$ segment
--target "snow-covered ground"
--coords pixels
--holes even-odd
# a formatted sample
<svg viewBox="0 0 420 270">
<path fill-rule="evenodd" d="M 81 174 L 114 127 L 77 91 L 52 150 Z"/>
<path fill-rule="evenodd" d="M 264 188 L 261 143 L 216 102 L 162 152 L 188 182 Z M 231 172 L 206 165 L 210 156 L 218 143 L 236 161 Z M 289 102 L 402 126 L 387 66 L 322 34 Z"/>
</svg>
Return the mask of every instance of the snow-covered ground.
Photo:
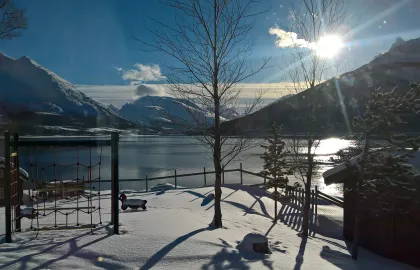
<svg viewBox="0 0 420 270">
<path fill-rule="evenodd" d="M 110 220 L 110 204 L 109 195 L 104 195 L 101 201 L 103 226 L 99 226 L 92 231 L 88 230 L 45 231 L 17 233 L 13 237 L 14 242 L 10 244 L 4 243 L 0 244 L 0 269 L 144 269 L 326 269 L 415 269 L 408 266 L 381 257 L 362 249 L 358 261 L 352 260 L 345 242 L 331 237 L 339 227 L 326 228 L 329 223 L 324 219 L 319 221 L 323 228 L 305 241 L 298 234 L 300 221 L 293 205 L 280 205 L 281 221 L 274 225 L 272 219 L 274 211 L 273 202 L 265 192 L 255 187 L 244 187 L 237 185 L 224 186 L 222 209 L 225 228 L 214 230 L 208 226 L 213 216 L 213 207 L 212 188 L 169 190 L 140 194 L 127 194 L 129 198 L 140 198 L 148 201 L 148 211 L 120 211 L 120 235 L 113 235 Z M 240 243 L 249 233 L 259 233 L 268 237 L 271 254 L 265 255 L 238 249 Z M 40 227 L 52 222 L 52 214 L 46 220 L 40 216 Z M 80 214 L 81 222 L 90 223 L 90 215 Z M 74 205 L 75 201 L 61 201 L 59 207 Z M 1 221 L 4 221 L 4 208 L 0 208 Z M 4 222 L 0 222 L 0 233 L 4 232 Z M 23 223 L 24 228 L 29 228 L 29 222 L 25 219 Z M 75 216 L 69 216 L 69 222 L 75 222 Z M 98 222 L 98 216 L 95 212 L 94 221 Z M 81 199 L 79 204 L 87 204 Z"/>
</svg>

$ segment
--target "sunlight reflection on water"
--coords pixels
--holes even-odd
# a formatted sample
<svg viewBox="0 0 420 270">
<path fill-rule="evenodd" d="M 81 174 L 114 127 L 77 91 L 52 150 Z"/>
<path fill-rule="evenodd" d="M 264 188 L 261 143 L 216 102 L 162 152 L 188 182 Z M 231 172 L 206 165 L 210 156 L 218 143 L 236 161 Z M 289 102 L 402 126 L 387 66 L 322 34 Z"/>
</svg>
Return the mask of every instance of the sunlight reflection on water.
<svg viewBox="0 0 420 270">
<path fill-rule="evenodd" d="M 173 175 L 176 169 L 178 174 L 202 172 L 204 167 L 209 171 L 213 171 L 213 164 L 211 156 L 205 147 L 192 138 L 186 137 L 131 137 L 122 139 L 119 145 L 119 165 L 120 179 L 144 179 L 146 175 L 150 178 L 164 176 Z M 75 164 L 78 160 L 85 164 L 89 162 L 89 151 L 82 149 L 52 149 L 54 150 L 44 149 L 39 152 L 38 166 L 47 168 L 54 162 L 61 164 Z M 264 152 L 261 147 L 255 147 L 242 154 L 239 159 L 230 163 L 226 169 L 238 169 L 241 162 L 244 169 L 256 173 L 262 171 L 263 163 L 261 156 Z M 337 151 L 350 145 L 350 141 L 337 138 L 330 138 L 321 141 L 316 150 L 316 161 L 327 162 Z M 313 180 L 313 186 L 317 185 L 324 192 L 332 194 L 336 193 L 341 194 L 340 186 L 334 185 L 326 187 L 322 178 L 322 173 L 333 166 L 329 164 L 321 164 Z M 104 148 L 102 154 L 101 179 L 111 180 L 110 159 L 110 148 Z M 200 187 L 204 185 L 204 177 L 200 176 L 178 178 L 178 185 L 186 187 Z M 77 170 L 72 166 L 59 168 L 56 173 L 58 179 L 75 179 Z M 120 188 L 138 190 L 145 190 L 145 182 L 133 181 L 131 182 L 120 182 Z M 240 173 L 234 172 L 225 174 L 225 183 L 240 183 Z M 21 158 L 20 165 L 29 171 L 29 152 L 23 149 L 20 153 Z M 244 174 L 243 178 L 244 184 L 256 184 L 262 182 L 262 178 Z M 149 181 L 149 188 L 160 183 L 174 183 L 174 179 Z M 95 149 L 92 153 L 92 163 L 94 164 L 99 161 L 100 149 Z M 212 185 L 214 181 L 214 175 L 209 174 L 206 178 L 207 185 Z M 53 179 L 53 172 L 46 169 L 44 178 Z M 87 171 L 80 170 L 79 177 L 87 179 Z M 92 173 L 93 180 L 99 175 L 99 171 L 96 167 Z M 110 183 L 103 183 L 100 189 L 110 189 Z M 299 181 L 290 176 L 290 182 Z M 36 152 L 31 152 L 33 160 Z"/>
</svg>

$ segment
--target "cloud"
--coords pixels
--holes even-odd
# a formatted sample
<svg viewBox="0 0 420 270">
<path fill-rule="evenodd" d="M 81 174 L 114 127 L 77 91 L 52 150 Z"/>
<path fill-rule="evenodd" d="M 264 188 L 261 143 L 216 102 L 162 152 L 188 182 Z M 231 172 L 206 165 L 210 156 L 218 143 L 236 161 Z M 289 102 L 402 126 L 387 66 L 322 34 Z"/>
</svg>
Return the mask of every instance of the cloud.
<svg viewBox="0 0 420 270">
<path fill-rule="evenodd" d="M 118 72 L 122 72 L 123 69 L 120 67 L 114 67 L 114 70 L 115 68 Z"/>
<path fill-rule="evenodd" d="M 134 64 L 134 69 L 124 70 L 123 73 L 123 79 L 130 82 L 131 85 L 136 85 L 147 82 L 153 81 L 155 82 L 165 80 L 166 78 L 161 72 L 160 67 L 157 65 L 145 65 L 138 63 Z"/>
<path fill-rule="evenodd" d="M 313 48 L 315 44 L 305 40 L 306 39 L 300 39 L 298 38 L 296 33 L 292 32 L 288 32 L 284 30 L 277 27 L 271 27 L 269 30 L 269 34 L 272 35 L 276 36 L 277 38 L 275 43 L 277 47 L 284 48 L 299 48 L 297 47 L 303 48 Z"/>
<path fill-rule="evenodd" d="M 136 87 L 134 91 L 134 96 L 139 97 L 145 96 L 148 95 L 158 96 L 162 96 L 166 93 L 165 92 L 162 86 L 158 85 L 151 85 L 141 84 Z"/>
</svg>

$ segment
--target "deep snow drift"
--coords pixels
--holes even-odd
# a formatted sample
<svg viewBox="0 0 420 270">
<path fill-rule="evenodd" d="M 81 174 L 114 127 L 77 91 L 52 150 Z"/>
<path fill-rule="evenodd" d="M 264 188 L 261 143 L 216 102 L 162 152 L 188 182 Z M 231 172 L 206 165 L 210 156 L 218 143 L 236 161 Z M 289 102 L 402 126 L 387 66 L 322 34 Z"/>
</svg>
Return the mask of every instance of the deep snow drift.
<svg viewBox="0 0 420 270">
<path fill-rule="evenodd" d="M 415 269 L 410 267 L 378 256 L 362 249 L 358 261 L 352 260 L 345 242 L 328 236 L 334 228 L 325 228 L 327 222 L 323 221 L 324 230 L 314 234 L 306 241 L 298 236 L 300 220 L 293 205 L 280 205 L 281 221 L 273 226 L 272 219 L 274 207 L 268 194 L 257 188 L 232 185 L 223 188 L 222 203 L 223 218 L 225 228 L 214 230 L 207 226 L 213 215 L 212 188 L 173 190 L 164 190 L 136 195 L 127 193 L 128 198 L 140 198 L 148 201 L 148 211 L 120 211 L 121 235 L 112 235 L 112 226 L 108 224 L 110 217 L 110 203 L 109 196 L 104 195 L 101 202 L 103 226 L 95 228 L 92 233 L 88 230 L 44 231 L 38 232 L 26 232 L 15 234 L 13 244 L 0 244 L 0 268 L 21 269 L 96 269 L 100 268 L 115 269 L 266 269 Z M 240 248 L 240 243 L 249 233 L 259 233 L 268 237 L 271 254 L 259 254 Z M 40 227 L 51 221 L 51 218 L 40 217 Z M 61 201 L 60 207 L 74 205 L 75 201 Z M 81 221 L 88 222 L 89 216 L 81 214 Z M 0 211 L 2 222 L 4 219 L 4 207 Z M 69 216 L 69 222 L 75 222 L 75 216 Z M 4 222 L 0 223 L 0 232 L 4 231 Z M 26 218 L 23 223 L 24 228 L 29 228 Z M 93 219 L 98 220 L 97 213 Z"/>
</svg>

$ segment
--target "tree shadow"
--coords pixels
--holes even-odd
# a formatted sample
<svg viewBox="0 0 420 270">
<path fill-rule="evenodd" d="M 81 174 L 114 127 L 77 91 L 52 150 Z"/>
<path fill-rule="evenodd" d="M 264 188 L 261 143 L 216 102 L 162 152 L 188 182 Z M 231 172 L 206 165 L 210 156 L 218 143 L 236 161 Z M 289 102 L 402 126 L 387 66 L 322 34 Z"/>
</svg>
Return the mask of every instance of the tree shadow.
<svg viewBox="0 0 420 270">
<path fill-rule="evenodd" d="M 206 227 L 204 228 L 198 229 L 179 237 L 161 249 L 148 259 L 145 263 L 140 269 L 142 270 L 145 269 L 149 269 L 156 265 L 160 260 L 164 258 L 167 254 L 177 246 L 179 245 L 191 237 L 202 232 L 211 230 L 214 228 L 210 227 Z"/>
<path fill-rule="evenodd" d="M 253 252 L 248 252 L 240 249 L 238 244 L 237 249 L 238 250 L 232 249 L 233 247 L 223 239 L 219 238 L 222 243 L 223 247 L 219 252 L 214 255 L 209 263 L 203 265 L 201 268 L 205 270 L 210 269 L 250 269 L 248 262 L 262 261 L 263 265 L 270 269 L 273 269 L 273 262 L 269 260 L 267 255 Z M 239 240 L 237 243 L 240 244 Z"/>
<path fill-rule="evenodd" d="M 203 265 L 202 268 L 203 270 L 214 269 L 236 269 L 240 270 L 245 269 L 243 270 L 250 269 L 250 267 L 242 260 L 242 256 L 235 250 L 229 250 L 228 248 L 224 247 L 219 252 L 214 255 L 209 263 Z"/>
<path fill-rule="evenodd" d="M 214 197 L 213 194 L 208 194 L 204 199 L 203 197 L 203 202 L 202 200 L 201 206 L 205 206 L 208 205 L 212 200 L 213 202 Z"/>
<path fill-rule="evenodd" d="M 306 247 L 307 241 L 307 237 L 301 237 L 301 242 L 300 246 L 299 251 L 295 259 L 296 263 L 295 262 L 294 270 L 300 270 L 302 265 L 304 261 L 304 255 Z"/>
<path fill-rule="evenodd" d="M 59 242 L 43 250 L 36 253 L 26 255 L 15 260 L 9 262 L 1 266 L 0 269 L 7 268 L 17 263 L 20 263 L 20 269 L 26 269 L 28 262 L 36 260 L 36 256 L 42 255 L 51 251 L 65 244 L 69 243 L 70 247 L 70 251 L 62 256 L 58 258 L 48 261 L 39 266 L 33 269 L 42 269 L 51 264 L 58 261 L 66 258 L 70 256 L 79 250 L 85 247 L 100 241 L 110 236 L 113 232 L 111 228 L 110 229 L 108 224 L 107 226 L 102 226 L 97 228 L 93 230 L 72 238 L 65 241 Z M 100 238 L 86 244 L 80 247 L 75 246 L 74 244 L 77 239 L 90 235 L 99 230 L 104 228 L 107 230 L 107 234 Z M 42 244 L 46 245 L 47 243 Z"/>
<path fill-rule="evenodd" d="M 327 246 L 323 246 L 322 250 L 320 253 L 321 258 L 325 259 L 339 268 L 344 269 L 348 267 L 348 263 L 344 263 L 347 261 L 348 262 L 352 262 L 352 257 L 348 254 L 343 253 L 339 251 L 333 250 L 329 247 Z"/>
</svg>

